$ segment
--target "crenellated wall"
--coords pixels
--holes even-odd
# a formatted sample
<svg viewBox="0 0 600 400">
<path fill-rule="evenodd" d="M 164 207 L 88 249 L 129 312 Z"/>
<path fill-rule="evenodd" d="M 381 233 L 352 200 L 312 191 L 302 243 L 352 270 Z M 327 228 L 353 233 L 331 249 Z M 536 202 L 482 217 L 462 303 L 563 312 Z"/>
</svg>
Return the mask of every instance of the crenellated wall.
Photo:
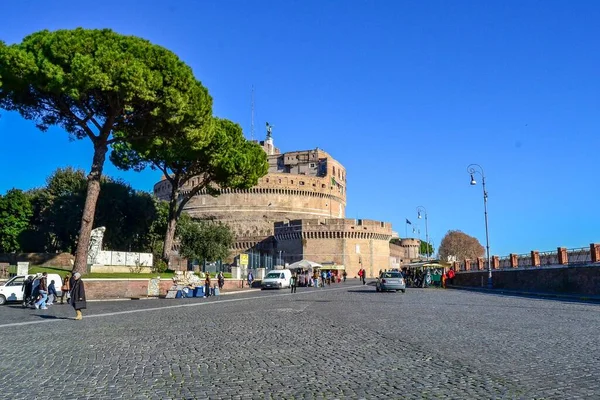
<svg viewBox="0 0 600 400">
<path fill-rule="evenodd" d="M 392 236 L 391 224 L 384 222 L 368 220 L 342 219 L 306 219 L 286 222 L 275 223 L 275 233 L 274 237 L 277 251 L 281 251 L 284 262 L 291 263 L 303 259 L 308 259 L 315 262 L 340 264 L 345 266 L 349 277 L 354 278 L 361 267 L 365 268 L 368 277 L 374 278 L 379 271 L 390 268 L 390 252 L 389 241 Z"/>
</svg>

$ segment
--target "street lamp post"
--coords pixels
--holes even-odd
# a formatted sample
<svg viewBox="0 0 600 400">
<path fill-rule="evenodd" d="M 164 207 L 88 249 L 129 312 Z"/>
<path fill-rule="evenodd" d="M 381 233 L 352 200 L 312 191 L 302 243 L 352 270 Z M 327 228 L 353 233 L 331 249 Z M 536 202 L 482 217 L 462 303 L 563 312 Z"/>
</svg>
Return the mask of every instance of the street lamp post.
<svg viewBox="0 0 600 400">
<path fill-rule="evenodd" d="M 484 202 L 485 227 L 486 233 L 486 243 L 487 259 L 488 279 L 487 286 L 490 290 L 493 287 L 492 282 L 492 273 L 490 253 L 489 240 L 488 219 L 487 204 L 488 194 L 486 190 L 485 181 L 485 177 L 483 169 L 480 165 L 476 164 L 470 164 L 467 169 L 468 173 L 470 174 L 471 180 L 470 185 L 476 185 L 477 183 L 474 177 L 476 173 L 480 174 L 482 179 L 483 196 Z"/>
<path fill-rule="evenodd" d="M 420 219 L 422 218 L 422 214 L 424 215 L 426 231 L 426 249 L 427 261 L 429 261 L 429 255 L 430 257 L 429 250 L 429 246 L 428 225 L 428 217 L 427 210 L 422 206 L 418 206 L 416 209 L 418 214 L 417 216 L 419 220 Z"/>
</svg>

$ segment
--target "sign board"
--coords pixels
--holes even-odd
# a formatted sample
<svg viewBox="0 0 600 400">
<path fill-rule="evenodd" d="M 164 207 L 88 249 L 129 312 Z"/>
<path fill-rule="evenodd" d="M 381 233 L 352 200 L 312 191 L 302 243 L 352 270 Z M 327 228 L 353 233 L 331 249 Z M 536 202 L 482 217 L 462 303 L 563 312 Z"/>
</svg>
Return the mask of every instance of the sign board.
<svg viewBox="0 0 600 400">
<path fill-rule="evenodd" d="M 28 275 L 29 271 L 29 262 L 17 262 L 17 275 Z"/>
<path fill-rule="evenodd" d="M 243 266 L 248 266 L 248 254 L 240 254 L 240 265 Z"/>
<path fill-rule="evenodd" d="M 160 279 L 151 279 L 149 280 L 148 291 L 148 296 L 151 297 L 158 297 L 160 293 L 160 288 L 159 290 L 160 284 Z"/>
<path fill-rule="evenodd" d="M 171 299 L 176 298 L 177 292 L 177 290 L 169 290 L 166 295 L 165 298 L 167 299 Z"/>
</svg>

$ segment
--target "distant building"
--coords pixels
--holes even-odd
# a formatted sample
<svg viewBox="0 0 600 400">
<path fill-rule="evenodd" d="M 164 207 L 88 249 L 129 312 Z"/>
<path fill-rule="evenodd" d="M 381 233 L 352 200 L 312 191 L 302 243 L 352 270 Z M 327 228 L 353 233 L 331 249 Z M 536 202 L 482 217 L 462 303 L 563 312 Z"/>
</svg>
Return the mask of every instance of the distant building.
<svg viewBox="0 0 600 400">
<path fill-rule="evenodd" d="M 362 264 L 370 275 L 391 266 L 389 240 L 398 234 L 392 231 L 390 223 L 364 220 L 345 219 L 347 177 L 344 166 L 320 148 L 282 153 L 274 144 L 270 129 L 264 141 L 256 141 L 268 155 L 269 171 L 252 189 L 224 189 L 215 197 L 202 190 L 186 204 L 183 211 L 195 218 L 220 221 L 229 225 L 235 236 L 232 258 L 242 253 L 250 253 L 251 266 L 271 267 L 280 262 L 293 262 L 304 258 L 319 262 L 335 262 L 345 265 L 348 271 L 357 271 Z M 164 179 L 154 185 L 154 195 L 160 199 L 168 201 L 171 192 L 168 180 Z M 197 179 L 192 179 L 182 191 L 189 190 L 197 184 Z M 295 237 L 286 236 L 290 230 L 296 230 Z M 360 248 L 361 254 L 355 253 Z"/>
</svg>

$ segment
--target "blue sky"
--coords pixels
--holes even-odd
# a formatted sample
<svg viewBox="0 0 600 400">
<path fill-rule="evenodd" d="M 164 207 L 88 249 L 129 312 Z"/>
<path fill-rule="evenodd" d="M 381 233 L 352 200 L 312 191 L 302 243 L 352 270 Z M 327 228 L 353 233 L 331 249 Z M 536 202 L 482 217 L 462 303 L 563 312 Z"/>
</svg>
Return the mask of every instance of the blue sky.
<svg viewBox="0 0 600 400">
<path fill-rule="evenodd" d="M 470 187 L 467 165 L 478 162 L 485 170 L 489 199 L 490 244 L 493 255 L 551 250 L 559 246 L 584 247 L 600 239 L 600 215 L 595 212 L 598 195 L 596 156 L 600 143 L 598 138 L 600 99 L 600 3 L 593 1 L 358 1 L 133 1 L 127 0 L 95 2 L 22 0 L 3 3 L 0 40 L 13 44 L 36 30 L 84 27 L 109 29 L 146 38 L 172 50 L 188 63 L 214 97 L 214 114 L 240 123 L 249 135 L 251 87 L 255 87 L 255 137 L 263 138 L 265 120 L 274 125 L 275 144 L 284 151 L 320 147 L 346 165 L 348 180 L 347 217 L 392 221 L 395 230 L 404 235 L 406 217 L 417 225 L 416 206 L 428 208 L 430 236 L 436 247 L 448 229 L 459 229 L 486 242 L 481 186 Z M 13 187 L 26 189 L 43 185 L 46 177 L 58 166 L 72 165 L 89 170 L 92 145 L 87 141 L 72 142 L 57 128 L 44 134 L 16 114 L 3 112 L 0 121 L 0 158 L 4 167 L 0 179 L 0 194 Z M 107 163 L 104 173 L 126 179 L 137 189 L 150 190 L 159 177 L 156 172 L 123 173 Z M 421 220 L 421 238 L 426 236 Z"/>
</svg>

